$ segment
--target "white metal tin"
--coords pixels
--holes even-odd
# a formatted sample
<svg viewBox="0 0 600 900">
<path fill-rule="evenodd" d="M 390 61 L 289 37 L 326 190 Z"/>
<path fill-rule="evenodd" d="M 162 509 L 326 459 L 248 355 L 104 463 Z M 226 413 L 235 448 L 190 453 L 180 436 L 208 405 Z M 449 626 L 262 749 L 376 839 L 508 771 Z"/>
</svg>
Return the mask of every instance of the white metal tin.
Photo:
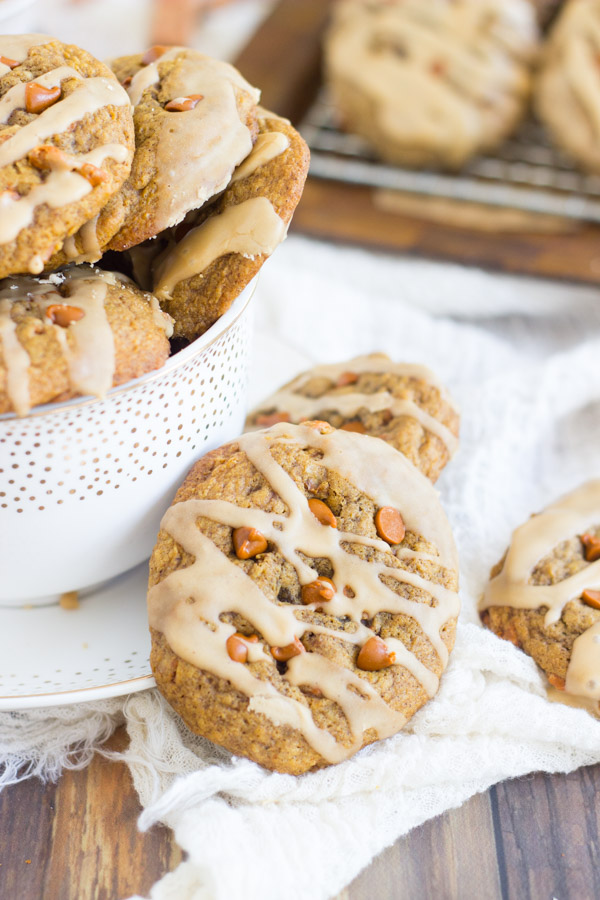
<svg viewBox="0 0 600 900">
<path fill-rule="evenodd" d="M 150 555 L 161 517 L 188 469 L 199 456 L 241 433 L 245 416 L 250 346 L 250 301 L 254 288 L 250 284 L 227 312 L 202 337 L 174 356 L 160 369 L 110 391 L 105 399 L 84 398 L 40 407 L 21 420 L 13 415 L 0 415 L 0 607 L 54 603 L 63 592 L 87 589 L 129 570 Z"/>
</svg>

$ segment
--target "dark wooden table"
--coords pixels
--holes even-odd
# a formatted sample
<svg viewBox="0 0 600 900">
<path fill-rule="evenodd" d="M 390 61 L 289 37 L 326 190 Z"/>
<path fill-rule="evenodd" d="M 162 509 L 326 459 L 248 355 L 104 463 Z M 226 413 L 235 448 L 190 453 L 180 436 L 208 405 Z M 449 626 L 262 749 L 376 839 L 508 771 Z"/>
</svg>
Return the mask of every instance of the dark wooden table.
<svg viewBox="0 0 600 900">
<path fill-rule="evenodd" d="M 414 830 L 380 855 L 336 900 L 492 900 L 510 898 L 521 900 L 594 900 L 600 896 L 599 817 L 600 765 L 565 775 L 534 775 L 504 783 Z M 5 900 L 120 900 L 136 893 L 146 896 L 154 882 L 178 864 L 182 856 L 169 831 L 159 826 L 144 835 L 137 832 L 136 822 L 140 809 L 126 766 L 97 757 L 83 771 L 65 772 L 57 784 L 44 785 L 35 778 L 8 788 L 0 796 L 0 899 Z M 125 746 L 126 737 L 120 729 L 108 744 L 114 748 Z"/>
</svg>

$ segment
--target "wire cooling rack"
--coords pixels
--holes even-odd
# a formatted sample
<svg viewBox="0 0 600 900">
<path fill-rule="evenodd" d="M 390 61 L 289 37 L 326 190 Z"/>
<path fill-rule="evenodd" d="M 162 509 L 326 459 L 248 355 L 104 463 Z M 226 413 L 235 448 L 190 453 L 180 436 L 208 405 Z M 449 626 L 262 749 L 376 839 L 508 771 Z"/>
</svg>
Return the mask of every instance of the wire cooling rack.
<svg viewBox="0 0 600 900">
<path fill-rule="evenodd" d="M 339 129 L 334 109 L 325 89 L 321 89 L 299 128 L 311 150 L 310 174 L 314 177 L 373 187 L 489 205 L 600 223 L 600 176 L 582 174 L 575 170 L 571 161 L 550 144 L 541 126 L 532 120 L 526 121 L 515 135 L 493 155 L 479 156 L 457 174 L 410 170 L 385 164 L 377 160 L 366 143 L 358 136 L 345 133 Z"/>
</svg>

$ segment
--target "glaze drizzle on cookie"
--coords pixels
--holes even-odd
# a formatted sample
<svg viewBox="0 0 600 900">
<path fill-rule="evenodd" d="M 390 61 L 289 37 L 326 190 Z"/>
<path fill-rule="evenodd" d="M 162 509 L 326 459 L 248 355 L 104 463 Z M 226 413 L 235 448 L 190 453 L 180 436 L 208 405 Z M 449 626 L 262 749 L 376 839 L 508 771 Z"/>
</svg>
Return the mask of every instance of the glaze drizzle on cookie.
<svg viewBox="0 0 600 900">
<path fill-rule="evenodd" d="M 37 76 L 35 80 L 43 89 L 59 88 L 65 80 L 77 80 L 76 88 L 65 96 L 61 96 L 28 123 L 20 127 L 0 145 L 0 167 L 13 165 L 56 135 L 66 132 L 87 115 L 91 115 L 106 106 L 120 107 L 130 105 L 127 94 L 114 78 L 101 76 L 85 77 L 74 68 L 64 65 Z M 43 182 L 22 195 L 17 192 L 7 191 L 0 196 L 0 245 L 14 241 L 21 230 L 33 222 L 36 209 L 43 205 L 58 208 L 77 202 L 94 189 L 93 185 L 81 172 L 58 167 L 49 167 Z M 0 55 L 24 63 L 31 48 L 44 44 L 55 42 L 53 38 L 40 35 L 9 35 L 0 37 Z M 99 167 L 107 157 L 121 163 L 128 159 L 131 150 L 124 144 L 109 143 L 73 157 L 82 166 L 89 164 Z M 27 106 L 27 82 L 14 85 L 0 98 L 0 123 L 7 124 L 14 111 Z M 31 262 L 30 270 L 35 273 L 41 271 L 44 261 L 34 257 Z M 11 70 L 5 65 L 0 71 L 0 76 Z"/>
<path fill-rule="evenodd" d="M 531 610 L 547 607 L 545 625 L 550 626 L 559 620 L 567 603 L 580 598 L 584 590 L 600 590 L 600 559 L 581 568 L 572 575 L 551 585 L 530 583 L 531 574 L 536 565 L 561 543 L 583 534 L 600 524 L 600 480 L 593 480 L 560 499 L 516 529 L 501 572 L 489 582 L 480 605 L 481 610 L 497 607 L 511 607 L 516 609 Z M 600 700 L 600 623 L 580 635 L 574 642 L 566 678 L 566 691 L 577 695 Z"/>
<path fill-rule="evenodd" d="M 310 746 L 331 763 L 348 757 L 363 745 L 365 732 L 374 729 L 380 738 L 394 734 L 404 723 L 404 717 L 388 706 L 367 678 L 311 651 L 290 658 L 284 678 L 294 685 L 315 684 L 343 710 L 353 736 L 351 746 L 342 746 L 328 731 L 316 726 L 309 706 L 278 692 L 271 683 L 256 678 L 247 666 L 231 660 L 225 644 L 236 629 L 219 618 L 226 612 L 238 612 L 263 639 L 247 646 L 249 662 L 263 660 L 271 647 L 286 647 L 307 633 L 326 634 L 361 648 L 375 633 L 363 621 L 379 612 L 403 613 L 416 621 L 438 655 L 442 670 L 449 655 L 440 630 L 458 615 L 458 594 L 407 569 L 361 558 L 347 549 L 350 544 L 370 547 L 401 560 L 428 559 L 443 568 L 456 572 L 456 552 L 449 528 L 432 486 L 392 448 L 363 436 L 321 428 L 281 424 L 265 432 L 246 433 L 236 443 L 288 508 L 286 515 L 239 507 L 226 501 L 193 499 L 174 504 L 166 513 L 160 526 L 195 559 L 193 564 L 173 572 L 148 592 L 149 624 L 163 633 L 173 652 L 197 667 L 226 679 L 249 698 L 249 709 L 263 714 L 278 725 L 288 724 L 300 731 Z M 407 529 L 437 547 L 438 556 L 391 546 L 378 538 L 363 536 L 322 525 L 311 511 L 306 496 L 273 456 L 270 448 L 278 442 L 316 449 L 323 454 L 320 464 L 345 478 L 381 506 L 395 505 L 401 510 Z M 315 582 L 315 570 L 300 556 L 329 558 L 333 567 L 333 595 L 327 602 L 327 615 L 350 618 L 354 630 L 339 631 L 324 625 L 302 621 L 299 611 L 308 608 L 273 601 L 195 525 L 200 515 L 235 528 L 256 527 L 296 570 L 301 586 Z M 436 692 L 440 680 L 401 641 L 389 638 L 385 642 L 397 665 L 407 668 L 430 697 Z M 426 591 L 434 600 L 431 606 L 404 598 L 385 585 L 382 576 Z M 352 592 L 344 592 L 339 586 L 351 586 Z"/>
<path fill-rule="evenodd" d="M 417 420 L 425 430 L 439 438 L 446 447 L 449 457 L 453 456 L 458 448 L 458 438 L 450 429 L 413 400 L 395 396 L 386 389 L 369 393 L 358 391 L 343 392 L 338 389 L 354 383 L 340 384 L 340 380 L 346 376 L 364 373 L 381 374 L 388 373 L 422 380 L 436 387 L 445 402 L 454 410 L 449 394 L 433 373 L 426 367 L 413 364 L 395 363 L 384 354 L 378 353 L 359 357 L 342 363 L 317 366 L 293 380 L 262 403 L 248 418 L 251 424 L 262 410 L 288 413 L 290 422 L 298 423 L 304 420 L 326 418 L 326 412 L 335 411 L 345 418 L 351 419 L 362 410 L 369 412 L 389 411 L 392 417 L 409 416 Z M 317 396 L 308 396 L 302 391 L 310 381 L 319 378 L 327 379 L 333 386 Z"/>
</svg>

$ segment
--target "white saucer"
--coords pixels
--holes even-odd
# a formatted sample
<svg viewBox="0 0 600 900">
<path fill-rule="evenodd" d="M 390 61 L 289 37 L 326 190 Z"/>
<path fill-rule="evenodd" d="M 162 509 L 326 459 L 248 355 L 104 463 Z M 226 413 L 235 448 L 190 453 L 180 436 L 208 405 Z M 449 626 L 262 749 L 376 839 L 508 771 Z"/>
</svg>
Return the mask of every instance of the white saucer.
<svg viewBox="0 0 600 900">
<path fill-rule="evenodd" d="M 110 698 L 140 691 L 155 686 L 148 661 L 150 646 L 146 609 L 148 564 L 144 563 L 126 574 L 103 585 L 82 598 L 76 610 L 66 610 L 57 605 L 33 608 L 0 608 L 0 711 L 45 707 Z"/>
</svg>

